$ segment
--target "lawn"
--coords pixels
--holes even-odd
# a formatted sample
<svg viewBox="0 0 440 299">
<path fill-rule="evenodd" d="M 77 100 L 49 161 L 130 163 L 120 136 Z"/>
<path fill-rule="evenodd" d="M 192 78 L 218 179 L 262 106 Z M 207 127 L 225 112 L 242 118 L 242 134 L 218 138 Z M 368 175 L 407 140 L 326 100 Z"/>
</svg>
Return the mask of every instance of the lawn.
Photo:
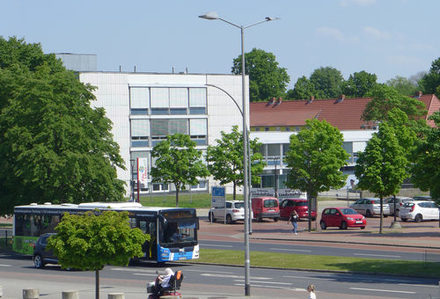
<svg viewBox="0 0 440 299">
<path fill-rule="evenodd" d="M 280 268 L 285 269 L 302 269 L 325 270 L 366 273 L 403 275 L 425 277 L 440 277 L 440 268 L 438 263 L 425 263 L 421 261 L 389 260 L 362 258 L 309 255 L 294 254 L 272 253 L 253 251 L 250 254 L 251 266 Z M 244 251 L 239 251 L 208 249 L 200 249 L 200 259 L 189 261 L 193 263 L 205 263 L 235 265 L 244 265 Z"/>
</svg>

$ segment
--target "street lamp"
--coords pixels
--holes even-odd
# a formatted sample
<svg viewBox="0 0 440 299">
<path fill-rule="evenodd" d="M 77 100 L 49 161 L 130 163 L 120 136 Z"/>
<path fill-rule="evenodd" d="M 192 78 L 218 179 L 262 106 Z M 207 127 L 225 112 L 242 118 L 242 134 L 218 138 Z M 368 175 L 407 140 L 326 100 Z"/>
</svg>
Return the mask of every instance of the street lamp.
<svg viewBox="0 0 440 299">
<path fill-rule="evenodd" d="M 262 23 L 279 19 L 277 18 L 267 17 L 263 20 L 256 23 L 245 26 L 241 25 L 238 25 L 219 17 L 216 12 L 209 12 L 198 17 L 209 20 L 219 20 L 240 29 L 241 33 L 241 46 L 242 68 L 242 101 L 243 135 L 243 191 L 245 214 L 244 226 L 245 258 L 245 296 L 250 296 L 250 280 L 249 282 L 250 266 L 249 241 L 249 200 L 248 191 L 249 177 L 250 163 L 248 166 L 248 145 L 247 120 L 245 77 L 245 65 L 244 42 L 244 30 Z"/>
</svg>

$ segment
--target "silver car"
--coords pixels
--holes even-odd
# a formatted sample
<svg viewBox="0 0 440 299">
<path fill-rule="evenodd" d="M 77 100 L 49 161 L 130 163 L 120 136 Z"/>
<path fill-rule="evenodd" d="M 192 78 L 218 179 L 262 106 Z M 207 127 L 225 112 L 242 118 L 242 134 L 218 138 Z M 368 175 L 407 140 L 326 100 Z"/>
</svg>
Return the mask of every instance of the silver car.
<svg viewBox="0 0 440 299">
<path fill-rule="evenodd" d="M 380 215 L 380 199 L 378 198 L 361 198 L 355 202 L 351 205 L 349 206 L 359 212 L 361 214 L 366 216 L 367 217 L 372 217 L 376 215 Z M 390 210 L 389 205 L 385 203 L 385 199 L 384 201 L 383 206 L 383 213 L 384 217 L 386 217 L 390 214 Z"/>
<path fill-rule="evenodd" d="M 390 211 L 390 215 L 394 215 L 394 208 L 396 212 L 396 216 L 399 216 L 400 210 L 404 204 L 405 203 L 411 201 L 413 201 L 413 199 L 409 197 L 402 197 L 398 196 L 400 197 L 391 197 L 384 200 L 384 203 L 387 203 L 389 207 Z"/>
</svg>

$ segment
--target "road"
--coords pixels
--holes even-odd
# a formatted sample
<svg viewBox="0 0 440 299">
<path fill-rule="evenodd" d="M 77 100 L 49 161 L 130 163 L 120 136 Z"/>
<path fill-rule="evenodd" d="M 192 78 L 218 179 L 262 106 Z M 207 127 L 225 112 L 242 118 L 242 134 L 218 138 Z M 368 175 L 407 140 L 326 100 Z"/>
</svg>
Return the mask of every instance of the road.
<svg viewBox="0 0 440 299">
<path fill-rule="evenodd" d="M 345 273 L 335 273 L 251 268 L 251 294 L 256 295 L 260 298 L 306 298 L 305 287 L 310 283 L 314 283 L 318 290 L 318 298 L 338 298 L 342 299 L 355 298 L 428 298 L 439 295 L 438 280 L 430 279 Z M 3 287 L 4 298 L 20 298 L 22 288 L 36 287 L 40 288 L 40 297 L 48 299 L 60 298 L 61 291 L 74 289 L 79 290 L 81 299 L 94 297 L 94 272 L 70 271 L 61 270 L 59 266 L 50 265 L 44 269 L 34 269 L 29 257 L 14 256 L 3 254 L 0 257 L 0 283 Z M 184 281 L 182 285 L 182 293 L 187 296 L 202 298 L 213 296 L 225 298 L 242 295 L 244 291 L 244 272 L 243 267 L 237 267 L 187 264 L 171 264 L 174 269 L 182 269 L 184 274 Z M 145 263 L 130 267 L 121 267 L 107 266 L 100 272 L 101 282 L 101 297 L 106 298 L 108 293 L 121 291 L 125 293 L 127 298 L 145 298 L 145 283 L 154 279 L 156 270 L 162 270 L 155 264 Z"/>
</svg>

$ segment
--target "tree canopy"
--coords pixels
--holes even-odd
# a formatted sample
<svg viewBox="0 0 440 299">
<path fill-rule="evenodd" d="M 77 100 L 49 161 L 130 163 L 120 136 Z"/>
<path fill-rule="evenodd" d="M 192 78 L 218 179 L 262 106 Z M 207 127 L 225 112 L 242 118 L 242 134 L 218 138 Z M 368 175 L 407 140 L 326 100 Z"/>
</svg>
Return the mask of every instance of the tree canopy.
<svg viewBox="0 0 440 299">
<path fill-rule="evenodd" d="M 66 202 L 79 203 L 85 201 L 117 201 L 123 199 L 124 191 L 123 181 L 117 179 L 116 167 L 125 168 L 119 153 L 119 146 L 113 140 L 110 120 L 105 117 L 105 112 L 102 108 L 92 109 L 90 103 L 95 99 L 92 86 L 82 84 L 74 73 L 65 69 L 61 61 L 56 59 L 55 55 L 45 55 L 39 44 L 27 44 L 22 40 L 11 38 L 7 40 L 0 38 L 0 112 L 0 210 L 2 214 L 12 213 L 14 205 L 50 202 L 57 203 Z"/>
<path fill-rule="evenodd" d="M 348 80 L 345 81 L 342 85 L 342 93 L 349 97 L 364 97 L 377 83 L 377 75 L 369 73 L 365 71 L 356 72 L 349 76 Z"/>
<path fill-rule="evenodd" d="M 304 76 L 303 76 L 299 78 L 295 84 L 294 89 L 289 90 L 287 93 L 287 98 L 290 99 L 301 100 L 308 99 L 317 94 L 315 87 L 311 81 Z"/>
<path fill-rule="evenodd" d="M 153 182 L 162 183 L 173 183 L 176 189 L 176 208 L 178 205 L 180 190 L 185 190 L 186 185 L 194 185 L 198 184 L 198 178 L 203 178 L 209 175 L 208 169 L 201 159 L 202 152 L 196 148 L 196 143 L 190 139 L 190 136 L 179 133 L 167 136 L 167 139 L 157 144 L 152 151 L 152 156 L 155 162 L 151 170 L 151 174 Z"/>
<path fill-rule="evenodd" d="M 440 98 L 440 58 L 438 58 L 432 62 L 430 70 L 427 74 L 425 74 L 419 82 L 419 84 L 422 88 L 422 91 L 426 94 L 436 94 L 436 96 Z"/>
<path fill-rule="evenodd" d="M 52 248 L 54 253 L 63 268 L 68 268 L 79 269 L 89 271 L 95 271 L 96 277 L 96 298 L 99 298 L 99 272 L 104 266 L 109 264 L 114 265 L 126 266 L 131 258 L 136 257 L 140 257 L 143 255 L 142 246 L 150 237 L 137 228 L 131 229 L 127 212 L 104 211 L 102 214 L 98 211 L 89 211 L 82 215 L 71 215 L 67 213 L 63 216 L 62 220 L 55 229 L 57 234 L 49 238 L 48 245 L 48 249 Z"/>
<path fill-rule="evenodd" d="M 273 97 L 279 97 L 284 96 L 287 85 L 290 81 L 290 78 L 285 68 L 280 67 L 274 54 L 267 52 L 263 50 L 254 48 L 251 52 L 245 54 L 245 74 L 249 74 L 249 84 L 250 102 L 265 101 Z M 232 73 L 237 75 L 242 73 L 242 58 L 240 54 L 238 57 L 233 60 Z"/>
<path fill-rule="evenodd" d="M 208 168 L 213 177 L 223 185 L 229 183 L 233 182 L 233 198 L 236 199 L 236 187 L 243 185 L 244 176 L 243 175 L 243 138 L 242 133 L 238 131 L 238 127 L 235 125 L 230 133 L 221 132 L 222 138 L 216 140 L 216 146 L 208 146 L 207 155 Z M 252 183 L 258 183 L 260 179 L 259 175 L 263 172 L 264 164 L 263 157 L 259 151 L 258 151 L 261 145 L 256 139 L 252 140 L 249 140 L 251 153 L 251 177 Z"/>
<path fill-rule="evenodd" d="M 382 233 L 383 223 L 383 199 L 385 196 L 394 195 L 398 192 L 404 179 L 408 176 L 407 171 L 407 161 L 404 148 L 400 144 L 395 129 L 386 122 L 381 122 L 378 133 L 374 133 L 372 137 L 368 142 L 365 151 L 360 153 L 355 168 L 355 174 L 359 181 L 357 187 L 363 190 L 368 190 L 376 194 L 380 199 L 381 210 L 380 221 L 380 228 L 379 232 Z"/>
<path fill-rule="evenodd" d="M 310 208 L 311 199 L 316 199 L 319 192 L 327 191 L 333 188 L 338 189 L 344 185 L 346 176 L 340 170 L 347 162 L 348 154 L 343 148 L 343 137 L 339 130 L 325 121 L 321 121 L 315 119 L 306 121 L 306 125 L 296 134 L 290 135 L 290 147 L 285 159 L 287 166 L 290 170 L 287 177 L 287 186 L 291 188 L 300 190 L 307 193 Z M 309 230 L 311 229 L 310 218 L 309 220 Z"/>
<path fill-rule="evenodd" d="M 342 92 L 342 87 L 344 79 L 340 71 L 335 68 L 331 67 L 320 67 L 313 72 L 310 77 L 311 82 L 314 86 L 317 93 L 316 97 L 320 99 L 331 98 L 336 98 L 340 96 Z"/>
<path fill-rule="evenodd" d="M 414 96 L 419 89 L 418 83 L 414 81 L 401 76 L 395 76 L 397 77 L 391 79 L 386 82 L 386 86 L 387 85 L 394 88 L 401 94 L 407 96 Z"/>
</svg>

